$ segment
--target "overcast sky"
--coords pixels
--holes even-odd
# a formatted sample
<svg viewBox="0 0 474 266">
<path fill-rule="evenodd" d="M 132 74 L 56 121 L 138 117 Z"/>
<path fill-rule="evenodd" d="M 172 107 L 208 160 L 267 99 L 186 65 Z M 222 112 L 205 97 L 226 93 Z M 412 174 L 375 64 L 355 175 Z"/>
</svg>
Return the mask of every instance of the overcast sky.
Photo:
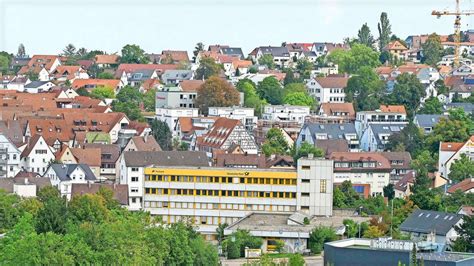
<svg viewBox="0 0 474 266">
<path fill-rule="evenodd" d="M 119 51 L 126 44 L 133 43 L 139 45 L 148 52 L 160 53 L 164 49 L 183 49 L 191 52 L 196 42 L 201 41 L 205 44 L 226 44 L 243 47 L 245 54 L 258 45 L 280 45 L 283 41 L 292 42 L 320 42 L 329 41 L 340 42 L 345 37 L 356 36 L 358 30 L 363 23 L 367 22 L 373 33 L 377 37 L 377 22 L 382 11 L 387 12 L 392 25 L 392 32 L 405 39 L 406 35 L 436 32 L 444 34 L 453 32 L 453 17 L 437 19 L 430 14 L 433 9 L 454 9 L 454 0 L 268 0 L 82 0 L 0 0 L 0 49 L 16 53 L 19 42 L 23 43 L 28 54 L 59 53 L 69 42 L 78 47 L 104 50 L 110 53 Z M 470 28 L 474 18 L 462 18 L 462 29 Z M 472 1 L 464 0 L 462 8 L 472 9 Z"/>
</svg>

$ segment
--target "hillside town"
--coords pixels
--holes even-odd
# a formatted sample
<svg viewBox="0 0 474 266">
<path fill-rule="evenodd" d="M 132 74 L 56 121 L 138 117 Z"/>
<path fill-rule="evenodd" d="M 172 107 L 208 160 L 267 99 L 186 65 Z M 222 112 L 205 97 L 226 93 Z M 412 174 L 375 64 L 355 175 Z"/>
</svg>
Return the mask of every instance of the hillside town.
<svg viewBox="0 0 474 266">
<path fill-rule="evenodd" d="M 233 265 L 231 261 L 259 265 L 303 265 L 316 258 L 323 265 L 474 265 L 474 30 L 461 31 L 459 46 L 455 34 L 442 35 L 435 33 L 399 37 L 392 31 L 388 14 L 381 13 L 378 34 L 364 24 L 352 37 L 335 44 L 321 39 L 305 43 L 290 39 L 279 44 L 259 46 L 248 52 L 230 43 L 211 44 L 197 43 L 192 51 L 177 50 L 145 51 L 137 44 L 127 44 L 118 52 L 90 50 L 69 44 L 57 54 L 28 54 L 28 48 L 20 43 L 17 51 L 0 52 L 0 265 L 77 264 Z M 36 250 L 37 255 L 22 256 L 27 250 Z M 357 256 L 361 262 L 350 261 Z"/>
</svg>

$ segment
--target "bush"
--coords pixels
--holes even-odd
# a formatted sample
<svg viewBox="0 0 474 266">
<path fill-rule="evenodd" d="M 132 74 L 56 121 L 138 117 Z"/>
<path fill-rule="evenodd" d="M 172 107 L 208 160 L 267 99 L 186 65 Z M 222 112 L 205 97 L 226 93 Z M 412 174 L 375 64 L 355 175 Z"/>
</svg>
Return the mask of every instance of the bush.
<svg viewBox="0 0 474 266">
<path fill-rule="evenodd" d="M 291 254 L 289 258 L 289 266 L 300 266 L 305 265 L 305 261 L 302 255 L 300 254 Z"/>
<path fill-rule="evenodd" d="M 324 243 L 336 240 L 337 238 L 336 232 L 333 228 L 324 226 L 318 226 L 313 229 L 310 234 L 309 243 L 309 247 L 312 253 L 316 254 L 320 254 L 323 249 Z"/>
</svg>

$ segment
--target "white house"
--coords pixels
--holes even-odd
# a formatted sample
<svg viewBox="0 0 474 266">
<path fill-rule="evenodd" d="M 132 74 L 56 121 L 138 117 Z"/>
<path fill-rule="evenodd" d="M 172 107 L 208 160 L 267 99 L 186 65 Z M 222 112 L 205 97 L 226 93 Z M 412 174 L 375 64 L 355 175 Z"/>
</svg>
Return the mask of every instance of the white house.
<svg viewBox="0 0 474 266">
<path fill-rule="evenodd" d="M 20 156 L 21 152 L 4 134 L 0 133 L 0 178 L 15 177 L 20 170 Z"/>
<path fill-rule="evenodd" d="M 44 174 L 48 166 L 55 158 L 52 148 L 47 144 L 44 138 L 40 135 L 35 135 L 27 142 L 29 143 L 19 148 L 22 150 L 21 157 L 21 166 L 23 170 L 30 172 L 35 172 L 41 175 Z"/>
<path fill-rule="evenodd" d="M 309 116 L 310 112 L 310 107 L 306 106 L 279 105 L 266 105 L 263 112 L 262 116 L 263 120 L 280 121 L 292 121 L 300 123 L 298 124 L 303 124 L 306 116 Z"/>
<path fill-rule="evenodd" d="M 96 178 L 89 166 L 84 164 L 51 164 L 46 172 L 43 177 L 49 178 L 52 186 L 56 187 L 60 192 L 61 196 L 65 196 L 69 201 L 71 198 L 71 192 L 72 184 L 85 184 L 89 182 L 95 182 Z"/>
<path fill-rule="evenodd" d="M 356 117 L 355 125 L 358 136 L 362 136 L 365 130 L 368 128 L 369 124 L 386 124 L 401 125 L 408 124 L 407 116 L 405 108 L 403 105 L 381 105 L 379 109 L 372 111 L 363 111 L 357 112 Z"/>
<path fill-rule="evenodd" d="M 275 64 L 276 65 L 280 67 L 288 67 L 291 57 L 290 58 L 290 53 L 287 47 L 271 46 L 262 46 L 256 48 L 249 54 L 252 59 L 252 61 L 257 62 L 263 56 L 268 54 L 272 56 Z"/>
<path fill-rule="evenodd" d="M 328 158 L 334 161 L 334 183 L 341 183 L 347 180 L 354 184 L 366 184 L 370 185 L 370 191 L 372 195 L 383 195 L 383 187 L 389 184 L 391 168 L 389 160 L 380 153 L 368 152 L 332 152 Z"/>
<path fill-rule="evenodd" d="M 345 102 L 346 95 L 344 90 L 350 77 L 330 76 L 327 77 L 319 77 L 311 79 L 306 83 L 308 93 L 320 103 L 341 103 Z"/>
<path fill-rule="evenodd" d="M 363 151 L 385 151 L 385 146 L 388 142 L 389 137 L 394 134 L 400 133 L 400 132 L 405 126 L 405 124 L 381 124 L 377 123 L 373 124 L 371 123 L 366 130 L 364 130 L 361 136 L 360 141 L 360 146 Z"/>
<path fill-rule="evenodd" d="M 180 117 L 197 117 L 199 114 L 199 109 L 197 108 L 191 108 L 180 107 L 176 108 L 156 108 L 156 110 L 155 117 L 160 121 L 167 123 L 168 127 L 172 130 L 173 136 L 177 133 L 173 131 L 175 127 Z"/>
<path fill-rule="evenodd" d="M 24 86 L 24 92 L 32 93 L 36 93 L 47 92 L 51 90 L 51 88 L 55 86 L 54 83 L 53 83 L 49 81 L 32 81 Z"/>
<path fill-rule="evenodd" d="M 242 124 L 246 127 L 247 130 L 252 131 L 256 126 L 258 118 L 254 114 L 254 108 L 249 108 L 234 106 L 232 107 L 209 107 L 208 116 L 223 117 L 240 120 Z"/>
<path fill-rule="evenodd" d="M 440 142 L 439 151 L 438 170 L 441 174 L 445 178 L 449 176 L 451 166 L 456 160 L 460 159 L 462 154 L 464 154 L 474 161 L 474 135 L 464 143 L 446 142 Z"/>
</svg>

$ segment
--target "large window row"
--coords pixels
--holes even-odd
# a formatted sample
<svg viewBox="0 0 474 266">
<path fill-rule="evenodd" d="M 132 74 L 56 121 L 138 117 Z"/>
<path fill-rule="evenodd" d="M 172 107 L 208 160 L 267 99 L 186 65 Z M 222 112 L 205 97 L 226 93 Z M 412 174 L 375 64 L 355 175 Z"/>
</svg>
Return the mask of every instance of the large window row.
<svg viewBox="0 0 474 266">
<path fill-rule="evenodd" d="M 233 177 L 202 176 L 188 176 L 166 175 L 145 175 L 145 181 L 173 182 L 179 182 L 202 183 L 230 183 L 253 184 L 257 184 L 280 185 L 296 185 L 296 179 L 286 178 L 263 178 L 247 177 L 243 177 L 235 178 L 235 182 Z"/>
<path fill-rule="evenodd" d="M 252 191 L 223 190 L 216 190 L 194 189 L 178 189 L 156 188 L 145 188 L 145 194 L 167 195 L 190 196 L 203 196 L 226 197 L 241 197 L 264 198 L 296 198 L 296 192 L 274 192 Z"/>
<path fill-rule="evenodd" d="M 289 212 L 296 211 L 296 206 L 284 205 L 253 204 L 221 203 L 203 203 L 195 202 L 197 203 L 183 202 L 172 202 L 164 201 L 166 202 L 156 201 L 145 201 L 144 204 L 145 208 L 160 208 L 183 209 L 197 209 L 220 210 L 229 210 L 252 211 L 268 211 Z"/>
</svg>

